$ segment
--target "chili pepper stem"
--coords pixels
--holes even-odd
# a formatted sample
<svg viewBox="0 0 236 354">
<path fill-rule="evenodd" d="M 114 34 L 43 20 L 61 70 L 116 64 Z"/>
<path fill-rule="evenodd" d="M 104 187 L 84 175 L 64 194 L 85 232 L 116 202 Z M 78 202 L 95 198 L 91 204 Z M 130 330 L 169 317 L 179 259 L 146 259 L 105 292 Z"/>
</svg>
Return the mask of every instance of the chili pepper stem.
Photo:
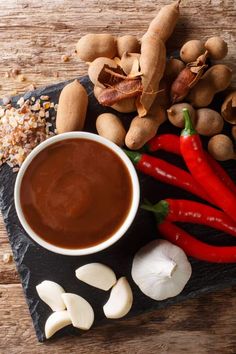
<svg viewBox="0 0 236 354">
<path fill-rule="evenodd" d="M 145 203 L 141 205 L 141 208 L 145 210 L 153 212 L 155 216 L 157 223 L 159 224 L 163 222 L 167 216 L 169 212 L 169 204 L 165 200 L 161 200 L 156 204 L 154 205 L 146 201 L 145 202 Z"/>
<path fill-rule="evenodd" d="M 151 150 L 150 150 L 148 145 L 145 145 L 139 149 L 139 153 L 144 154 L 144 153 L 147 154 L 151 152 Z"/>
<path fill-rule="evenodd" d="M 134 164 L 136 164 L 140 161 L 141 157 L 141 154 L 137 152 L 131 151 L 124 149 L 123 150 L 125 153 L 130 159 Z"/>
<path fill-rule="evenodd" d="M 190 134 L 190 136 L 196 134 L 196 132 L 193 126 L 190 114 L 188 109 L 187 108 L 183 108 L 183 114 L 185 122 L 185 127 L 183 131 L 181 132 L 181 136 L 185 136 L 185 135 L 189 136 Z"/>
</svg>

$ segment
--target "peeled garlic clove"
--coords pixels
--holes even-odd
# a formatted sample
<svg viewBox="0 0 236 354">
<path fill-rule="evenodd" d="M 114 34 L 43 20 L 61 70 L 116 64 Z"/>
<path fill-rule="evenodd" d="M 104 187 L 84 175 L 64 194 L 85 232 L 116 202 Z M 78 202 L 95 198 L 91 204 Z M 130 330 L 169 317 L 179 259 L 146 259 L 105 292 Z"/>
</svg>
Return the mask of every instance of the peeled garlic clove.
<svg viewBox="0 0 236 354">
<path fill-rule="evenodd" d="M 117 319 L 122 317 L 126 315 L 130 310 L 132 306 L 133 300 L 133 296 L 131 288 L 126 278 L 125 277 L 121 277 L 113 287 L 111 291 L 109 300 L 107 302 L 104 306 L 103 309 L 106 317 L 112 319 Z"/>
<path fill-rule="evenodd" d="M 65 293 L 64 289 L 58 284 L 55 282 L 47 280 L 44 281 L 38 285 L 36 287 L 37 292 L 41 300 L 45 302 L 53 311 L 62 311 L 66 308 L 61 296 L 61 294 Z"/>
<path fill-rule="evenodd" d="M 93 309 L 89 303 L 82 297 L 78 295 L 70 293 L 65 293 L 61 295 L 66 307 L 69 315 L 72 322 L 73 326 L 83 330 L 89 330 L 92 325 L 94 321 L 94 313 Z"/>
<path fill-rule="evenodd" d="M 131 274 L 134 281 L 143 293 L 154 300 L 163 300 L 178 295 L 183 289 L 191 276 L 192 270 L 191 266 L 183 250 L 179 247 L 165 240 L 154 240 L 139 250 L 134 257 Z"/>
<path fill-rule="evenodd" d="M 48 339 L 53 336 L 56 332 L 65 327 L 71 324 L 71 320 L 68 311 L 58 311 L 53 313 L 52 313 L 47 320 L 45 324 L 45 335 L 47 339 Z"/>
<path fill-rule="evenodd" d="M 110 289 L 116 282 L 116 276 L 112 269 L 105 265 L 100 263 L 91 263 L 85 265 L 81 267 L 76 270 L 76 277 L 80 280 L 90 285 L 105 291 Z"/>
</svg>

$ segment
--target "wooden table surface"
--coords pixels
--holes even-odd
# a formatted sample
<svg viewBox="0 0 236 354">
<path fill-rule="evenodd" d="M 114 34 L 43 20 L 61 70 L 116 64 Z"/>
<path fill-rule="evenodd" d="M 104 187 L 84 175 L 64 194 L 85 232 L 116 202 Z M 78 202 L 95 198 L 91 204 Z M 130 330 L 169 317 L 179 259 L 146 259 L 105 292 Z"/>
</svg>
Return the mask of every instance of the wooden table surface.
<svg viewBox="0 0 236 354">
<path fill-rule="evenodd" d="M 93 329 L 81 337 L 69 337 L 42 344 L 37 343 L 32 324 L 17 273 L 13 262 L 4 264 L 3 255 L 11 252 L 2 220 L 0 218 L 0 354 L 39 353 L 81 353 L 86 354 L 99 353 L 169 353 L 173 354 L 186 353 L 200 354 L 227 353 L 236 353 L 236 322 L 235 318 L 236 302 L 236 287 L 220 291 L 214 294 L 205 295 L 165 309 L 143 314 L 133 319 L 116 321 L 112 326 Z M 74 0 L 0 0 L 0 77 L 0 96 L 22 93 L 30 89 L 33 84 L 37 87 L 65 80 L 86 73 L 86 65 L 78 61 L 74 53 L 75 44 L 80 36 L 89 32 L 105 32 L 123 35 L 128 33 L 138 35 L 142 34 L 160 6 L 169 2 L 167 1 L 128 0 L 124 1 Z M 235 48 L 236 32 L 236 0 L 183 0 L 181 8 L 182 15 L 173 37 L 167 46 L 170 50 L 178 47 L 189 38 L 204 39 L 214 35 L 222 35 L 229 44 L 229 53 L 224 62 L 229 64 L 236 74 Z M 11 69 L 21 68 L 22 76 L 12 77 Z M 70 56 L 68 62 L 63 61 L 62 55 Z M 234 73 L 234 84 L 236 78 Z"/>
</svg>

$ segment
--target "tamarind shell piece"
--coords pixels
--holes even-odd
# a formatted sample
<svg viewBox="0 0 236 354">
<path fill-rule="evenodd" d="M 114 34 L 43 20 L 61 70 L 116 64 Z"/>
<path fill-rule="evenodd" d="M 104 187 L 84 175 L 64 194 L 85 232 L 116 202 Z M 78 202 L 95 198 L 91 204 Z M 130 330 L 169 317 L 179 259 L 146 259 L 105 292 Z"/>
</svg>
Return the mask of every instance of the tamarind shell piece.
<svg viewBox="0 0 236 354">
<path fill-rule="evenodd" d="M 141 94 L 142 90 L 142 84 L 140 79 L 127 79 L 122 81 L 112 86 L 114 87 L 104 89 L 98 97 L 98 100 L 101 105 L 106 106 L 111 106 L 120 101 L 123 99 L 128 98 L 135 97 Z"/>
<path fill-rule="evenodd" d="M 105 64 L 99 73 L 97 81 L 105 87 L 111 86 L 123 80 L 119 75 L 121 75 L 124 76 L 125 74 L 121 67 L 117 65 L 117 67 L 110 67 L 109 65 Z M 118 75 L 116 75 L 117 73 Z"/>
<path fill-rule="evenodd" d="M 133 63 L 136 61 L 138 61 L 138 65 L 139 63 L 140 54 L 138 53 L 129 53 L 125 52 L 122 56 L 120 61 L 120 65 L 123 70 L 127 75 L 130 74 L 131 71 L 133 67 Z"/>
<path fill-rule="evenodd" d="M 236 91 L 233 91 L 226 97 L 222 105 L 221 110 L 222 117 L 228 122 L 232 124 L 236 124 Z"/>
</svg>

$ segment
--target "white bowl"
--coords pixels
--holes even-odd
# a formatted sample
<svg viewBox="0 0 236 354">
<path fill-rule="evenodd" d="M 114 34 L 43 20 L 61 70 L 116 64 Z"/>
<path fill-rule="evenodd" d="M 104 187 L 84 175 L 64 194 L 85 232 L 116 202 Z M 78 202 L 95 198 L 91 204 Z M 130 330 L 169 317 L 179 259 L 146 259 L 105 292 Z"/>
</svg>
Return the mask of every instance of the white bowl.
<svg viewBox="0 0 236 354">
<path fill-rule="evenodd" d="M 17 214 L 20 221 L 25 230 L 32 239 L 43 247 L 53 252 L 65 255 L 75 256 L 82 255 L 86 255 L 98 252 L 109 247 L 122 237 L 131 225 L 135 217 L 139 205 L 140 191 L 138 178 L 134 166 L 121 148 L 107 139 L 95 134 L 84 132 L 68 132 L 52 137 L 38 145 L 28 156 L 23 163 L 18 173 L 16 180 L 14 192 L 15 205 Z M 101 143 L 110 149 L 120 157 L 128 169 L 131 178 L 132 186 L 132 200 L 130 209 L 125 220 L 118 230 L 107 240 L 95 246 L 78 249 L 69 249 L 56 246 L 42 239 L 39 235 L 35 233 L 27 222 L 23 213 L 20 201 L 20 189 L 23 176 L 28 167 L 37 154 L 49 146 L 57 142 L 68 139 L 75 139 L 73 138 L 83 139 L 87 139 Z"/>
</svg>

